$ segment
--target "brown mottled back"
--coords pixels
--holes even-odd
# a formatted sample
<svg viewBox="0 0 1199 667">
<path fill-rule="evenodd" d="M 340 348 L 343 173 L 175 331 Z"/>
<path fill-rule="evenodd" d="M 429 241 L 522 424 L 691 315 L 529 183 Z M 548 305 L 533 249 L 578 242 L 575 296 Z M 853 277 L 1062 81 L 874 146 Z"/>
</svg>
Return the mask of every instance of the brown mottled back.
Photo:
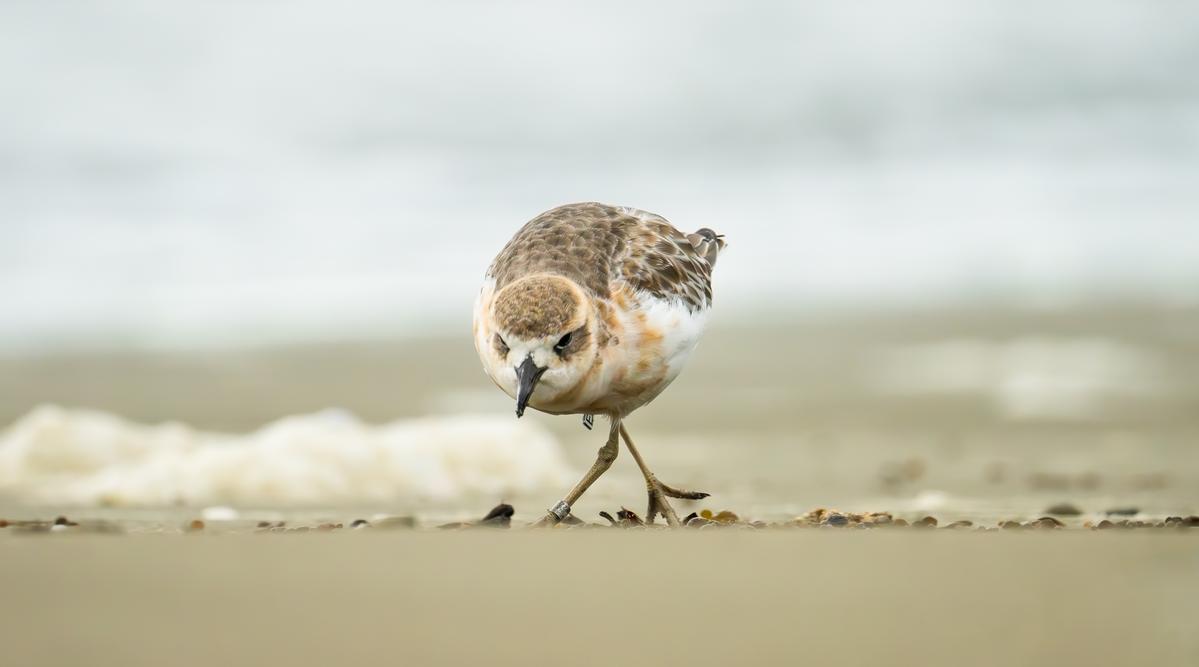
<svg viewBox="0 0 1199 667">
<path fill-rule="evenodd" d="M 488 272 L 496 281 L 497 291 L 530 274 L 547 273 L 569 278 L 598 299 L 611 300 L 613 283 L 624 281 L 634 289 L 665 299 L 677 299 L 694 311 L 711 305 L 711 267 L 724 242 L 709 231 L 688 237 L 659 216 L 641 211 L 595 203 L 581 203 L 559 207 L 541 214 L 522 227 L 497 256 Z"/>
</svg>

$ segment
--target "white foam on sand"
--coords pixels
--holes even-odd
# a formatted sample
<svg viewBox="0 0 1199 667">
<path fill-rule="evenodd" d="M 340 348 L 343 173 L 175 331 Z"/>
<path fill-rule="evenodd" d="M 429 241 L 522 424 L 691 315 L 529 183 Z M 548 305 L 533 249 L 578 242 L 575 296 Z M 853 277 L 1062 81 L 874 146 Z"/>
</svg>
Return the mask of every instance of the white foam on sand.
<svg viewBox="0 0 1199 667">
<path fill-rule="evenodd" d="M 472 493 L 501 495 L 569 484 L 569 475 L 555 437 L 529 421 L 485 416 L 430 417 L 369 426 L 344 411 L 332 410 L 280 419 L 248 434 L 224 434 L 201 431 L 179 423 L 144 426 L 105 412 L 39 406 L 0 435 L 0 491 L 30 503 L 119 506 L 149 506 L 229 504 L 246 506 L 325 505 L 378 502 L 406 498 L 450 499 Z"/>
</svg>

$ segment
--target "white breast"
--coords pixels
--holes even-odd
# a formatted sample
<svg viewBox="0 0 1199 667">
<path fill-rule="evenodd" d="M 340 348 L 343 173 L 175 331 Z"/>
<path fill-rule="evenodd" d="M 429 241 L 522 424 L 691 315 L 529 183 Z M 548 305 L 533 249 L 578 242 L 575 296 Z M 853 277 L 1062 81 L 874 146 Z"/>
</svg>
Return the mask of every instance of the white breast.
<svg viewBox="0 0 1199 667">
<path fill-rule="evenodd" d="M 620 411 L 625 414 L 649 402 L 665 389 L 681 372 L 700 338 L 706 325 L 708 310 L 702 309 L 692 312 L 679 301 L 659 299 L 648 294 L 637 294 L 628 310 L 616 313 L 621 331 L 616 332 L 621 341 L 604 355 L 605 375 L 609 383 L 607 389 L 621 402 Z"/>
</svg>

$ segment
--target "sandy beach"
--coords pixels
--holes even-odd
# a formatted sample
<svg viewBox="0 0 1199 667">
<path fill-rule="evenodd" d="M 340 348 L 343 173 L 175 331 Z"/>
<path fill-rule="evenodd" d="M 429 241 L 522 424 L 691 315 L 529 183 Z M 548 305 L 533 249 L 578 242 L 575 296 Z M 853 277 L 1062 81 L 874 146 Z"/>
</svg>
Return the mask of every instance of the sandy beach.
<svg viewBox="0 0 1199 667">
<path fill-rule="evenodd" d="M 908 3 L 357 3 L 349 10 L 328 2 L 182 3 L 0 3 L 0 667 L 281 667 L 373 665 L 860 665 L 864 667 L 1199 667 L 1199 4 L 1072 1 L 1014 7 L 936 0 Z M 612 422 L 617 418 L 626 445 L 596 461 Z M 646 500 L 666 484 L 688 500 Z M 564 524 L 534 530 L 552 506 Z"/>
<path fill-rule="evenodd" d="M 1127 665 L 1192 665 L 1199 661 L 1195 592 L 1199 587 L 1198 532 L 1005 533 L 814 531 L 587 532 L 417 531 L 290 535 L 84 536 L 7 537 L 0 531 L 3 650 L 7 664 L 28 665 L 395 664 L 566 664 Z"/>
</svg>

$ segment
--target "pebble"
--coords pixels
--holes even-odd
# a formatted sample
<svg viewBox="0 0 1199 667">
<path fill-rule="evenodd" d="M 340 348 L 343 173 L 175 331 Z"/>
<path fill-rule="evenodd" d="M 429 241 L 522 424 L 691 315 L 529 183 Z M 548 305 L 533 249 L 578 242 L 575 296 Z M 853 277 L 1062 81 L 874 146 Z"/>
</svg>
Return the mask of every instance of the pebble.
<svg viewBox="0 0 1199 667">
<path fill-rule="evenodd" d="M 625 527 L 641 527 L 645 526 L 645 522 L 633 511 L 623 507 L 616 515 L 618 525 Z M 716 522 L 709 520 L 712 524 Z"/>
<path fill-rule="evenodd" d="M 938 528 L 938 519 L 930 515 L 910 522 L 893 518 L 889 513 L 856 513 L 820 508 L 787 522 L 749 521 L 728 510 L 717 512 L 705 510 L 688 514 L 680 523 L 687 528 L 740 528 L 748 530 L 787 527 L 815 527 L 867 529 L 881 525 L 920 528 Z M 1150 528 L 1173 529 L 1199 526 L 1199 515 L 1175 515 L 1151 520 L 1132 518 L 1141 512 L 1137 507 L 1116 507 L 1105 512 L 1111 517 L 1094 522 L 1090 520 L 1072 525 L 1094 530 Z M 11 527 L 19 533 L 78 532 L 122 534 L 126 531 L 120 522 L 84 519 L 77 522 L 66 516 L 57 516 L 52 520 L 0 520 L 0 528 Z M 1056 516 L 1077 516 L 1083 512 L 1071 503 L 1058 503 L 1049 507 L 1044 516 L 1025 522 L 1004 519 L 994 527 L 978 526 L 968 520 L 956 520 L 943 525 L 944 529 L 985 531 L 1031 529 L 1065 529 L 1069 526 Z M 511 505 L 505 503 L 496 506 L 480 520 L 448 524 L 439 527 L 461 529 L 481 526 L 503 528 L 510 527 L 515 511 Z M 359 518 L 347 523 L 351 529 L 387 528 L 415 529 L 418 524 L 414 516 L 373 515 L 370 520 Z M 256 521 L 257 532 L 329 532 L 343 529 L 347 524 L 330 522 L 287 529 L 283 521 Z M 661 521 L 649 525 L 633 511 L 623 508 L 614 517 L 606 512 L 599 513 L 614 527 L 667 529 Z M 560 529 L 583 529 L 609 527 L 600 523 L 586 522 L 572 515 L 554 526 Z M 221 522 L 237 516 L 235 510 L 217 507 L 204 509 L 205 517 L 217 516 Z M 199 532 L 211 528 L 205 519 L 196 518 L 184 524 L 183 532 Z"/>
<path fill-rule="evenodd" d="M 1050 515 L 1067 516 L 1078 516 L 1082 514 L 1082 510 L 1070 503 L 1058 503 L 1051 506 L 1045 510 L 1045 513 Z"/>
<path fill-rule="evenodd" d="M 511 524 L 511 520 L 515 510 L 511 504 L 501 503 L 490 510 L 476 525 L 482 527 L 509 528 Z"/>
</svg>

